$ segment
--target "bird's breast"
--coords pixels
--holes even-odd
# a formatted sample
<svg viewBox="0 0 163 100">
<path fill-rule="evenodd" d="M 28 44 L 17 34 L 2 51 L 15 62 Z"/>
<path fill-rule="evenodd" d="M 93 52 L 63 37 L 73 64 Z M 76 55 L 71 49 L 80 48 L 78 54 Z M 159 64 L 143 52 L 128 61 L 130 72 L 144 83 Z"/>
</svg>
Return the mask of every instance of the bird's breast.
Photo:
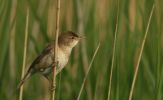
<svg viewBox="0 0 163 100">
<path fill-rule="evenodd" d="M 57 59 L 58 63 L 58 67 L 60 67 L 62 69 L 68 62 L 68 58 L 69 58 L 67 54 L 60 50 L 58 50 Z"/>
<path fill-rule="evenodd" d="M 64 52 L 64 51 L 59 49 L 57 52 L 57 59 L 58 65 L 56 67 L 56 74 L 58 74 L 66 65 L 68 63 L 70 52 Z M 43 73 L 45 74 L 49 73 L 51 69 L 50 66 L 52 67 L 54 60 L 53 62 L 54 56 L 54 50 L 55 49 L 51 50 L 52 51 L 48 53 L 50 54 L 45 55 L 40 62 L 38 66 L 38 67 L 42 66 L 41 67 L 46 69 L 46 71 L 45 69 Z"/>
</svg>

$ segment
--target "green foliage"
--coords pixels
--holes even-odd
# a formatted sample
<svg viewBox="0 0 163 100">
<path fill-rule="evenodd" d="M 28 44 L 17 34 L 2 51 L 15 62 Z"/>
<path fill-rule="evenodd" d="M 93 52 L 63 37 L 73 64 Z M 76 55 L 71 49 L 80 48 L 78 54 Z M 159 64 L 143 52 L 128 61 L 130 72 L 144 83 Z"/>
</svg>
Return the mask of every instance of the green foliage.
<svg viewBox="0 0 163 100">
<path fill-rule="evenodd" d="M 74 49 L 68 64 L 61 74 L 57 76 L 56 100 L 72 100 L 77 99 L 78 94 L 82 84 L 85 74 L 99 41 L 101 45 L 94 61 L 81 96 L 81 100 L 107 100 L 112 54 L 117 12 L 117 0 L 61 0 L 61 7 L 60 32 L 64 31 L 71 30 L 85 36 L 87 38 L 80 42 L 78 46 Z M 133 78 L 135 68 L 141 45 L 148 21 L 152 5 L 155 4 L 155 8 L 142 56 L 133 95 L 133 100 L 163 100 L 163 86 L 162 88 L 163 80 L 163 36 L 163 24 L 162 20 L 163 16 L 163 1 L 159 0 L 122 0 L 124 1 L 119 0 L 119 9 L 120 7 L 119 16 L 118 29 L 113 76 L 111 94 L 111 100 L 127 100 L 128 98 Z M 45 47 L 48 42 L 54 40 L 53 33 L 55 32 L 56 6 L 56 2 L 53 0 L 29 0 L 25 1 L 21 0 L 0 0 L 0 74 L 0 97 L 4 100 L 10 100 L 14 97 L 17 100 L 19 95 L 18 91 L 15 92 L 16 87 L 20 79 L 21 75 L 24 41 L 26 10 L 28 6 L 30 12 L 29 25 L 29 32 L 27 58 L 26 70 L 35 58 L 41 51 Z M 25 83 L 23 100 L 47 100 L 50 96 L 49 90 L 49 85 L 46 80 L 40 75 L 35 75 Z"/>
</svg>

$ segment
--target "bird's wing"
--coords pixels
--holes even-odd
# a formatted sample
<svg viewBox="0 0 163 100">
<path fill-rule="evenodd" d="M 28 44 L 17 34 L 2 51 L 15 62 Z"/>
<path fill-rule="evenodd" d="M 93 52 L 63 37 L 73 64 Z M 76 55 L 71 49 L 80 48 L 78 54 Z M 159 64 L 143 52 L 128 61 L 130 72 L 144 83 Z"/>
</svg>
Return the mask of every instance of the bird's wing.
<svg viewBox="0 0 163 100">
<path fill-rule="evenodd" d="M 53 48 L 53 44 L 49 44 L 42 52 L 33 62 L 28 70 L 26 74 L 19 84 L 17 88 L 18 90 L 22 85 L 30 76 L 36 72 L 35 68 L 32 68 L 36 66 L 35 65 L 39 64 L 42 58 L 44 58 Z"/>
<path fill-rule="evenodd" d="M 53 48 L 53 44 L 51 43 L 47 45 L 47 46 L 41 53 L 33 62 L 30 67 L 31 69 L 33 67 L 40 62 L 42 58 L 48 54 Z"/>
</svg>

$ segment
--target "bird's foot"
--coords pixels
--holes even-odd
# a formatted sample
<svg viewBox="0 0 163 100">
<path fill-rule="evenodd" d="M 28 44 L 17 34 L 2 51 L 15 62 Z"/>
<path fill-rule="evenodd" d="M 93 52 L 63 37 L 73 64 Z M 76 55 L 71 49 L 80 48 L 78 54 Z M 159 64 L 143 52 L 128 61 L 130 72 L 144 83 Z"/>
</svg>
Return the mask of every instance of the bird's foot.
<svg viewBox="0 0 163 100">
<path fill-rule="evenodd" d="M 52 92 L 56 89 L 56 85 L 54 86 L 55 85 L 51 85 L 50 90 L 50 92 Z"/>
</svg>

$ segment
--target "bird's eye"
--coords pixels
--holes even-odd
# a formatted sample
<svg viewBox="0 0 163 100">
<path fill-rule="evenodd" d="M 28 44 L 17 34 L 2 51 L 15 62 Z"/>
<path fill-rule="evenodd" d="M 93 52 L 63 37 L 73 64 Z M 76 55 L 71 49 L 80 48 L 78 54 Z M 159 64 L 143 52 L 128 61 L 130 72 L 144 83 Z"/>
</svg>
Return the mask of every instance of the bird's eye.
<svg viewBox="0 0 163 100">
<path fill-rule="evenodd" d="M 72 39 L 74 39 L 73 35 L 71 38 Z"/>
</svg>

